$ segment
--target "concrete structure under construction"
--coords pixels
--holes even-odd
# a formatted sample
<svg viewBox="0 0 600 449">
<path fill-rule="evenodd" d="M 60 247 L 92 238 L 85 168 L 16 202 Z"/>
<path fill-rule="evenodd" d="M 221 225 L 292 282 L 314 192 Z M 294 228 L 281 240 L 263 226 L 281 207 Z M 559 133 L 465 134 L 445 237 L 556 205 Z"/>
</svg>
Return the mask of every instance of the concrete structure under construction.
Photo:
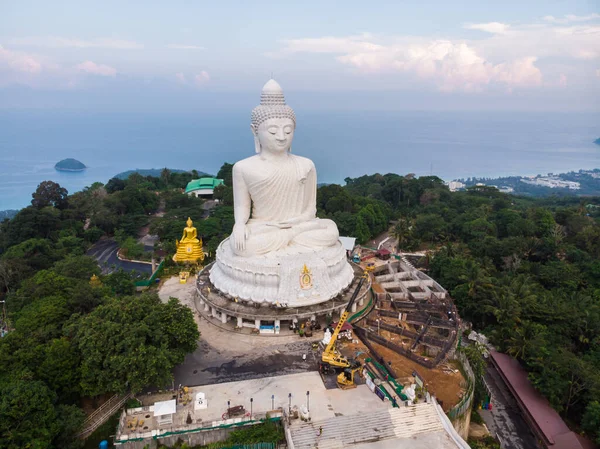
<svg viewBox="0 0 600 449">
<path fill-rule="evenodd" d="M 115 440 L 115 446 L 125 449 L 140 449 L 148 445 L 152 449 L 159 444 L 173 445 L 179 438 L 190 445 L 206 444 L 223 439 L 230 430 L 258 423 L 267 416 L 284 424 L 288 447 L 296 449 L 321 448 L 341 449 L 345 448 L 368 449 L 406 448 L 467 449 L 468 445 L 458 436 L 434 398 L 428 403 L 424 402 L 409 407 L 393 408 L 388 400 L 383 401 L 365 385 L 360 385 L 350 393 L 339 389 L 326 389 L 318 372 L 304 373 L 189 388 L 185 393 L 176 394 L 176 406 L 157 413 L 157 408 L 165 408 L 165 404 L 173 402 L 172 393 L 158 394 L 141 398 L 144 406 L 123 412 Z M 171 418 L 167 420 L 156 418 L 156 413 L 168 414 Z M 310 421 L 298 419 L 301 415 L 310 416 Z"/>
<path fill-rule="evenodd" d="M 453 302 L 444 288 L 424 273 L 400 260 L 391 260 L 386 263 L 375 266 L 373 273 L 373 290 L 376 297 L 377 306 L 365 321 L 365 327 L 359 331 L 363 337 L 384 345 L 398 353 L 428 368 L 432 368 L 445 359 L 449 352 L 455 348 L 459 331 L 459 317 Z M 396 343 L 387 341 L 379 335 L 382 329 L 396 335 Z"/>
</svg>

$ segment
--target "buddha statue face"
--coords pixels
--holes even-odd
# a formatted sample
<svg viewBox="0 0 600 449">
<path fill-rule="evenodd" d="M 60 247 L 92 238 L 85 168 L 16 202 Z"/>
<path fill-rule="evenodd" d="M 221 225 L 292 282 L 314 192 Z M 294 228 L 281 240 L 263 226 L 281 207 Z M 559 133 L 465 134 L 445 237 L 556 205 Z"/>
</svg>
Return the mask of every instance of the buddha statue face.
<svg viewBox="0 0 600 449">
<path fill-rule="evenodd" d="M 265 151 L 271 154 L 279 154 L 286 153 L 290 151 L 294 134 L 295 124 L 290 118 L 271 118 L 261 122 L 257 129 L 252 125 L 252 129 L 257 147 L 257 152 Z"/>
</svg>

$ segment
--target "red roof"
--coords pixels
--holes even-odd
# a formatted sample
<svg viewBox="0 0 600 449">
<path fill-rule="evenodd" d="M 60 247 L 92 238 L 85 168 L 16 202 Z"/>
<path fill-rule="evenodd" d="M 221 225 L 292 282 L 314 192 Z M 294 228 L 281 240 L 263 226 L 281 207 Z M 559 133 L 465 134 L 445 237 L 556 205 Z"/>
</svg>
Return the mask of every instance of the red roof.
<svg viewBox="0 0 600 449">
<path fill-rule="evenodd" d="M 548 447 L 555 449 L 582 449 L 595 448 L 591 442 L 571 431 L 559 415 L 551 406 L 547 400 L 533 387 L 528 378 L 527 373 L 517 360 L 507 355 L 492 350 L 490 354 L 497 367 L 525 413 L 535 424 L 544 437 Z"/>
<path fill-rule="evenodd" d="M 348 322 L 345 322 L 342 327 L 341 330 L 342 331 L 351 330 L 353 329 L 352 325 Z M 333 321 L 332 326 L 334 330 L 337 326 L 339 322 L 334 322 Z"/>
<path fill-rule="evenodd" d="M 384 248 L 382 248 L 377 251 L 377 254 L 382 255 L 390 255 L 391 253 L 390 251 Z"/>
</svg>

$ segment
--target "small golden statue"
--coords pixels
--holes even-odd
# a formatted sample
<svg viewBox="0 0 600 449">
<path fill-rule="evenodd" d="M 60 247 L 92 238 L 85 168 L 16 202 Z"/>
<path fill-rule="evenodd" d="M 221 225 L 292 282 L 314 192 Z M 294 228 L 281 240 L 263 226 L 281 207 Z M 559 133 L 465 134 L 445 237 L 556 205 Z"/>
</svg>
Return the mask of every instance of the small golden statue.
<svg viewBox="0 0 600 449">
<path fill-rule="evenodd" d="M 174 261 L 178 263 L 198 263 L 196 262 L 202 263 L 204 259 L 204 253 L 202 247 L 202 240 L 197 238 L 197 231 L 195 227 L 193 227 L 193 222 L 189 216 L 186 223 L 187 225 L 184 229 L 182 239 L 176 242 L 177 251 L 173 258 Z"/>
<path fill-rule="evenodd" d="M 91 276 L 89 283 L 91 287 L 98 287 L 102 286 L 102 283 L 96 274 L 95 274 Z"/>
</svg>

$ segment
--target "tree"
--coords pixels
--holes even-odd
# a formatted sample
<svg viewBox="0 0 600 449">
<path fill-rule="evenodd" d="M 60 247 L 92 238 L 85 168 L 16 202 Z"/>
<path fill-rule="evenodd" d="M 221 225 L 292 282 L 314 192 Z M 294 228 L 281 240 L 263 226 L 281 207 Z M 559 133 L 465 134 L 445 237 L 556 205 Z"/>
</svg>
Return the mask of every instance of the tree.
<svg viewBox="0 0 600 449">
<path fill-rule="evenodd" d="M 404 218 L 400 218 L 394 226 L 392 232 L 393 237 L 397 240 L 397 248 L 400 252 L 401 248 L 405 248 L 408 242 L 411 237 L 412 223 L 410 219 L 402 217 Z"/>
<path fill-rule="evenodd" d="M 58 274 L 64 276 L 84 280 L 89 280 L 92 275 L 100 275 L 100 270 L 96 261 L 92 257 L 80 255 L 81 256 L 69 256 L 55 263 L 53 267 L 53 271 Z"/>
<path fill-rule="evenodd" d="M 221 167 L 216 177 L 223 180 L 225 185 L 229 187 L 232 187 L 232 174 L 233 164 L 228 163 L 224 163 Z"/>
<path fill-rule="evenodd" d="M 89 314 L 81 317 L 68 327 L 67 331 L 81 355 L 81 384 L 84 394 L 97 395 L 108 392 L 123 393 L 128 390 L 138 392 L 148 386 L 162 386 L 170 382 L 173 367 L 183 361 L 186 353 L 195 349 L 199 335 L 191 310 L 175 300 L 170 300 L 167 304 L 161 303 L 156 295 L 145 294 L 139 297 L 127 297 L 111 300 L 95 309 Z"/>
<path fill-rule="evenodd" d="M 160 175 L 160 179 L 162 183 L 165 187 L 168 187 L 171 174 L 171 171 L 165 167 L 166 168 L 163 168 Z"/>
<path fill-rule="evenodd" d="M 364 218 L 360 214 L 357 218 L 356 222 L 355 235 L 359 243 L 364 243 L 370 239 L 371 235 L 369 228 L 365 222 Z"/>
<path fill-rule="evenodd" d="M 600 445 L 600 402 L 596 400 L 592 401 L 587 405 L 585 413 L 582 420 L 582 426 L 585 431 L 589 433 L 592 438 L 595 438 L 595 442 Z"/>
<path fill-rule="evenodd" d="M 104 280 L 104 285 L 110 288 L 115 294 L 120 295 L 132 295 L 135 291 L 135 285 L 131 278 L 129 274 L 121 269 L 120 269 L 107 276 Z"/>
<path fill-rule="evenodd" d="M 39 209 L 44 207 L 51 206 L 61 209 L 66 207 L 68 191 L 57 183 L 50 181 L 44 181 L 39 184 L 36 190 L 32 195 L 33 198 L 31 202 L 33 206 Z"/>
<path fill-rule="evenodd" d="M 126 186 L 126 182 L 118 178 L 111 178 L 108 182 L 105 187 L 107 192 L 111 194 L 118 191 L 124 190 Z"/>
<path fill-rule="evenodd" d="M 66 401 L 76 399 L 79 392 L 79 387 L 80 373 L 79 369 L 80 359 L 79 355 L 69 340 L 63 337 L 52 340 L 44 346 L 44 360 L 37 368 L 37 377 L 42 380 L 62 399 Z"/>
<path fill-rule="evenodd" d="M 24 380 L 17 380 L 0 386 L 0 449 L 18 449 L 22 448 L 43 449 L 51 447 L 53 438 L 59 433 L 60 429 L 54 404 L 57 396 L 40 381 Z"/>
</svg>

